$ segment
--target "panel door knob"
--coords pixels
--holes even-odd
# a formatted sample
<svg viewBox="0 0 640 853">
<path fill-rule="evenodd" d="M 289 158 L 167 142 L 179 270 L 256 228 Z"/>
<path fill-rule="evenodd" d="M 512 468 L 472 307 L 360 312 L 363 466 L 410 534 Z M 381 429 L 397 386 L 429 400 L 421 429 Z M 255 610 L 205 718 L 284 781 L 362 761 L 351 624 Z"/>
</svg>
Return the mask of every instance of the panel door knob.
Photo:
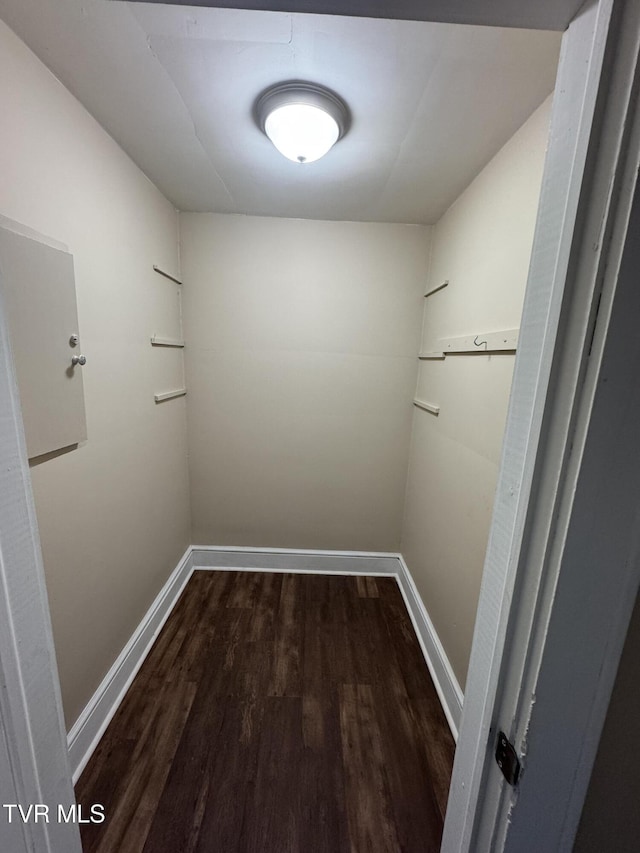
<svg viewBox="0 0 640 853">
<path fill-rule="evenodd" d="M 75 354 L 72 358 L 72 365 L 74 366 L 78 365 L 82 366 L 86 364 L 86 357 L 83 355 L 75 356 Z"/>
</svg>

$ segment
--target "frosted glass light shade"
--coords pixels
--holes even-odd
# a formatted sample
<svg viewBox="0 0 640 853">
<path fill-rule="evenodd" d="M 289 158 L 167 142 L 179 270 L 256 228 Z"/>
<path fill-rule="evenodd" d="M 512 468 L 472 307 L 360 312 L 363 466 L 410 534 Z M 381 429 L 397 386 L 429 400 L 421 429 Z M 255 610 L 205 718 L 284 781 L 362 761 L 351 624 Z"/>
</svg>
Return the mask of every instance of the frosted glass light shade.
<svg viewBox="0 0 640 853">
<path fill-rule="evenodd" d="M 277 84 L 262 92 L 254 105 L 254 117 L 258 125 L 280 153 L 293 162 L 304 164 L 314 162 L 326 154 L 347 132 L 350 121 L 349 109 L 340 97 L 333 92 L 316 84 L 302 81 L 290 81 Z"/>
<path fill-rule="evenodd" d="M 340 130 L 335 119 L 319 107 L 306 104 L 293 103 L 276 108 L 265 119 L 265 132 L 279 152 L 290 160 L 300 163 L 314 162 L 324 156 L 333 146 L 339 138 Z"/>
</svg>

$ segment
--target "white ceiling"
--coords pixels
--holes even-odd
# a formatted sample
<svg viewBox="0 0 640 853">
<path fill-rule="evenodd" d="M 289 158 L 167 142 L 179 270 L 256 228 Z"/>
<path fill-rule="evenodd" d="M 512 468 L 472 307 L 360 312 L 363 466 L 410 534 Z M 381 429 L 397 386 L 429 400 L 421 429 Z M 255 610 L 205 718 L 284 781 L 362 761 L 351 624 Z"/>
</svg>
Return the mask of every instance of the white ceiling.
<svg viewBox="0 0 640 853">
<path fill-rule="evenodd" d="M 559 33 L 387 20 L 85 0 L 0 0 L 0 17 L 21 36 L 179 209 L 309 218 L 424 223 L 435 222 L 473 178 L 553 89 L 560 42 Z M 256 95 L 272 83 L 295 78 L 326 84 L 348 102 L 354 118 L 350 132 L 322 161 L 302 166 L 286 161 L 254 125 L 251 112 Z"/>
</svg>

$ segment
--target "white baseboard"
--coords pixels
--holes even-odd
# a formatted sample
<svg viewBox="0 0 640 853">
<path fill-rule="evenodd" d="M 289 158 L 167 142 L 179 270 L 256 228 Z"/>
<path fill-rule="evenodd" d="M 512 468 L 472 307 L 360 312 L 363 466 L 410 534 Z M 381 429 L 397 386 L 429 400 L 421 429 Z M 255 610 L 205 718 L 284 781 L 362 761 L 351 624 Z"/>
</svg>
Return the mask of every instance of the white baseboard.
<svg viewBox="0 0 640 853">
<path fill-rule="evenodd" d="M 191 551 L 189 547 L 131 637 L 68 734 L 69 759 L 75 784 L 105 731 L 173 608 L 192 573 Z"/>
<path fill-rule="evenodd" d="M 223 546 L 192 546 L 192 564 L 195 569 L 240 570 L 352 575 L 398 576 L 398 559 L 396 554 L 385 552 L 352 552 L 263 548 L 242 548 Z"/>
<path fill-rule="evenodd" d="M 118 657 L 68 734 L 69 757 L 75 784 L 100 740 L 194 570 L 262 571 L 323 574 L 387 576 L 396 578 L 415 629 L 424 656 L 453 735 L 457 741 L 463 695 L 450 664 L 409 571 L 401 555 L 393 553 L 324 551 L 215 546 L 191 546 L 187 550 L 127 644 Z"/>
<path fill-rule="evenodd" d="M 453 736 L 457 743 L 463 704 L 463 694 L 444 649 L 408 568 L 402 556 L 398 555 L 399 570 L 397 579 L 430 672 Z"/>
</svg>

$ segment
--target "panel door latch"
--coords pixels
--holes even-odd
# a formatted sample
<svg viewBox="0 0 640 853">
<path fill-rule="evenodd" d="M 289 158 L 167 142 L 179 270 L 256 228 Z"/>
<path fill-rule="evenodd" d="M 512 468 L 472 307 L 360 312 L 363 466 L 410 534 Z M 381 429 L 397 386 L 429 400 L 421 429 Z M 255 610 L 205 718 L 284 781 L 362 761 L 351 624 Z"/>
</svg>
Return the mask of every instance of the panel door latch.
<svg viewBox="0 0 640 853">
<path fill-rule="evenodd" d="M 516 786 L 520 774 L 521 766 L 519 759 L 514 747 L 509 741 L 504 733 L 501 730 L 498 735 L 495 755 L 497 763 L 501 770 L 507 782 L 512 786 Z"/>
</svg>

